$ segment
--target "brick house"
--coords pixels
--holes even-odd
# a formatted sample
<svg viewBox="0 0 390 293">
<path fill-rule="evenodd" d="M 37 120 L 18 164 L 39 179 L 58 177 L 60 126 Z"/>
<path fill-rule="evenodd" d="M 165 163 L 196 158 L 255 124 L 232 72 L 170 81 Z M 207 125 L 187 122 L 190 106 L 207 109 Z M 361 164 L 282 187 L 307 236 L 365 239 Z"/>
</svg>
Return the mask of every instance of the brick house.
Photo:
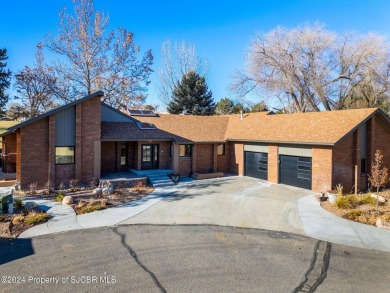
<svg viewBox="0 0 390 293">
<path fill-rule="evenodd" d="M 380 109 L 364 109 L 275 115 L 271 112 L 251 113 L 242 115 L 206 116 L 155 114 L 150 111 L 132 111 L 127 115 L 101 102 L 102 92 L 98 92 L 11 127 L 3 135 L 3 155 L 16 153 L 14 167 L 17 179 L 24 189 L 33 181 L 43 185 L 49 180 L 57 185 L 75 179 L 82 183 L 89 183 L 93 177 L 99 178 L 103 173 L 126 171 L 130 169 L 169 169 L 186 176 L 198 173 L 220 172 L 259 178 L 275 183 L 281 183 L 319 191 L 330 189 L 340 182 L 346 190 L 351 190 L 357 181 L 359 190 L 367 189 L 367 178 L 376 148 L 383 152 L 386 166 L 390 166 L 390 120 Z M 355 179 L 355 167 L 359 173 Z"/>
</svg>

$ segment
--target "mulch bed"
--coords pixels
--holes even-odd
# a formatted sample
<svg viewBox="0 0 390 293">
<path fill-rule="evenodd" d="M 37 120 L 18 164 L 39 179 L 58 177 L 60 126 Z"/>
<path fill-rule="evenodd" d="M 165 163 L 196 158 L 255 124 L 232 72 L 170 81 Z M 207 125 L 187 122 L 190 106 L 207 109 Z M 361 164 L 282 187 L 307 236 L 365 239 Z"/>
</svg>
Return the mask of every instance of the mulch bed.
<svg viewBox="0 0 390 293">
<path fill-rule="evenodd" d="M 4 214 L 0 215 L 0 217 L 4 217 L 0 223 L 0 243 L 17 237 L 22 233 L 27 230 L 37 225 L 44 223 L 44 222 L 37 224 L 27 224 L 23 222 L 20 222 L 16 225 L 12 223 L 13 218 L 17 216 L 22 214 L 22 210 L 18 209 L 16 209 L 13 214 Z M 42 211 L 37 210 L 37 211 L 42 212 Z"/>
<path fill-rule="evenodd" d="M 372 204 L 366 204 L 360 205 L 354 208 L 346 209 L 338 208 L 336 204 L 333 204 L 328 201 L 321 202 L 321 206 L 328 211 L 340 217 L 344 218 L 348 218 L 348 214 L 357 210 L 361 210 L 364 217 L 359 217 L 349 218 L 351 220 L 365 224 L 374 225 L 378 217 L 385 216 L 390 216 L 390 190 L 386 190 L 378 194 L 383 197 L 387 200 L 384 204 L 379 204 L 377 212 L 376 205 Z M 361 194 L 357 196 L 362 196 Z"/>
</svg>

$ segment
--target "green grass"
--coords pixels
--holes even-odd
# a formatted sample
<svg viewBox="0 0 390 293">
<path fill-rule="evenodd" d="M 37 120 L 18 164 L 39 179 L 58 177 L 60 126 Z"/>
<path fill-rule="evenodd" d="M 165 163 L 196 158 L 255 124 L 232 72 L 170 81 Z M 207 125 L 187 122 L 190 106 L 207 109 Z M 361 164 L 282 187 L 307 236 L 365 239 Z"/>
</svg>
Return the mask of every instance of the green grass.
<svg viewBox="0 0 390 293">
<path fill-rule="evenodd" d="M 98 211 L 103 209 L 103 206 L 99 203 L 95 203 L 97 204 L 87 205 L 83 207 L 78 210 L 77 214 L 83 214 Z"/>
</svg>

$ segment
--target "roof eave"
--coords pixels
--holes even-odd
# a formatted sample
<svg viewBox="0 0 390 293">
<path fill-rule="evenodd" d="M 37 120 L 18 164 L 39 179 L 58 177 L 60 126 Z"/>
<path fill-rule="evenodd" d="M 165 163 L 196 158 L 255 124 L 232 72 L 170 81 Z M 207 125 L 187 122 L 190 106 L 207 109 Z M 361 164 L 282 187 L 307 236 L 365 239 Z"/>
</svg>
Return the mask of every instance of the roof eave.
<svg viewBox="0 0 390 293">
<path fill-rule="evenodd" d="M 284 144 L 303 145 L 313 145 L 330 146 L 334 146 L 335 144 L 336 143 L 326 142 L 315 142 L 295 141 L 286 141 L 266 140 L 262 140 L 242 139 L 232 139 L 230 138 L 225 141 L 240 142 L 245 142 L 264 143 Z"/>
</svg>

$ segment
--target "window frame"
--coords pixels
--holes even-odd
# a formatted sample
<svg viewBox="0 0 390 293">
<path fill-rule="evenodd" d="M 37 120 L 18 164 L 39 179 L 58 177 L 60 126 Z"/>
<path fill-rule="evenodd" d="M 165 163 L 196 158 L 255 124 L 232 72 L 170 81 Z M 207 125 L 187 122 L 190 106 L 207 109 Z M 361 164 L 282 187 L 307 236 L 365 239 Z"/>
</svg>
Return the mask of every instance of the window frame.
<svg viewBox="0 0 390 293">
<path fill-rule="evenodd" d="M 74 165 L 76 160 L 75 155 L 75 146 L 71 145 L 73 146 L 55 146 L 55 165 Z M 59 148 L 73 148 L 73 161 L 69 163 L 57 163 L 57 149 Z"/>
<path fill-rule="evenodd" d="M 217 145 L 217 156 L 224 156 L 226 153 L 226 144 L 224 143 L 220 143 L 218 144 Z M 222 146 L 222 152 L 220 155 L 219 151 L 219 147 Z"/>
<path fill-rule="evenodd" d="M 193 154 L 192 148 L 192 144 L 179 144 L 179 158 L 192 158 L 192 152 Z M 181 155 L 181 147 L 184 146 L 184 155 Z M 189 147 L 189 156 L 187 153 L 187 147 Z"/>
</svg>

